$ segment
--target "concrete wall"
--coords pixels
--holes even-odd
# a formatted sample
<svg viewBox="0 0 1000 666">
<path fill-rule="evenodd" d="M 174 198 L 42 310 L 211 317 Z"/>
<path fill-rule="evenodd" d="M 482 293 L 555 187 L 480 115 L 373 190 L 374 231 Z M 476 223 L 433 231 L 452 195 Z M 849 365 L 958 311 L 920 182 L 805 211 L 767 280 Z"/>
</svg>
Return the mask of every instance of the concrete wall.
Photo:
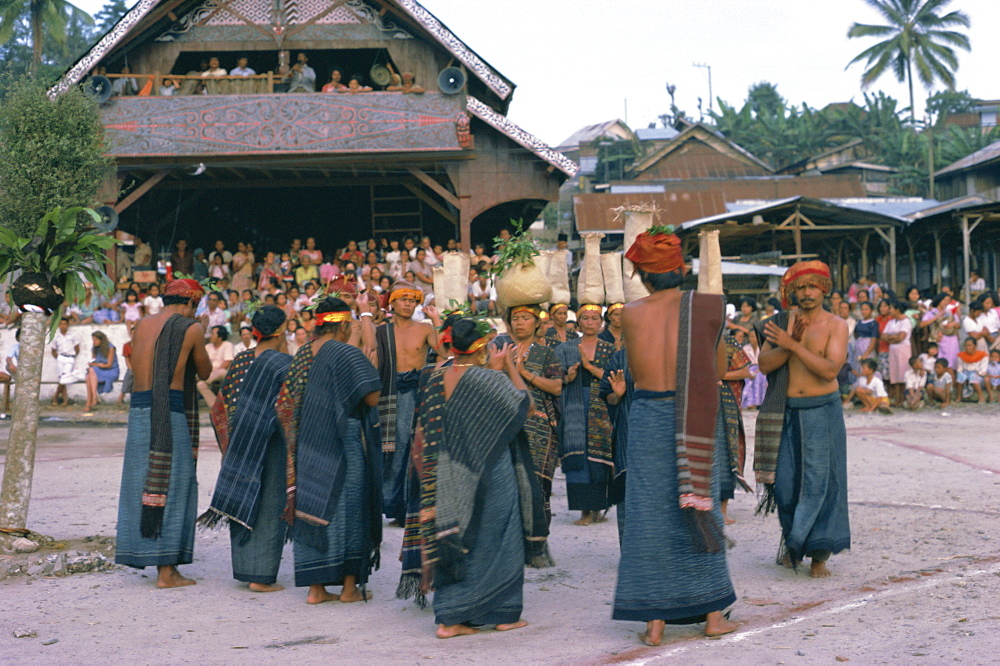
<svg viewBox="0 0 1000 666">
<path fill-rule="evenodd" d="M 125 376 L 126 366 L 122 351 L 124 345 L 129 339 L 124 323 L 100 325 L 77 325 L 69 327 L 69 334 L 79 340 L 80 352 L 76 359 L 75 369 L 82 371 L 92 359 L 92 345 L 91 334 L 97 330 L 104 332 L 117 353 L 120 370 L 120 378 Z M 48 347 L 50 341 L 46 337 L 46 348 L 44 358 L 40 397 L 44 400 L 52 399 L 59 376 L 56 359 L 52 357 Z M 14 342 L 14 329 L 1 329 L 0 334 L 0 353 L 5 359 Z M 82 381 L 68 386 L 68 392 L 71 399 L 79 401 L 86 401 L 86 387 Z M 120 383 L 116 383 L 112 392 L 101 396 L 101 401 L 107 403 L 118 398 L 120 391 Z"/>
</svg>

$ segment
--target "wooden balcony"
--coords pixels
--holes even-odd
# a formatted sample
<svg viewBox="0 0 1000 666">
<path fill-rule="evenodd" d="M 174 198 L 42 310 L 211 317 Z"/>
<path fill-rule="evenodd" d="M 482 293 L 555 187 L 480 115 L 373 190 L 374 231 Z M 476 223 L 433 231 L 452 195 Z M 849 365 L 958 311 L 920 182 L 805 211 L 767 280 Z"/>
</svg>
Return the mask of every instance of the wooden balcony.
<svg viewBox="0 0 1000 666">
<path fill-rule="evenodd" d="M 126 162 L 144 162 L 144 158 L 167 157 L 172 158 L 225 156 L 392 153 L 459 151 L 469 146 L 465 95 L 446 95 L 441 93 L 405 94 L 398 92 L 370 92 L 362 93 L 275 93 L 265 94 L 113 97 L 101 109 L 110 155 Z"/>
</svg>

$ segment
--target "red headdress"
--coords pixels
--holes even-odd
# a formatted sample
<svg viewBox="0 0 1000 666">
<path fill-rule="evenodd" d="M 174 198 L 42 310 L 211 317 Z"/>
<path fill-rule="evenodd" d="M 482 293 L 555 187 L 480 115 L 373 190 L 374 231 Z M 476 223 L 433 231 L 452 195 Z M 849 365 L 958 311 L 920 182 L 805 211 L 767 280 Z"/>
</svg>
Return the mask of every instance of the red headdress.
<svg viewBox="0 0 1000 666">
<path fill-rule="evenodd" d="M 357 293 L 357 278 L 354 276 L 339 275 L 329 282 L 327 288 L 327 293 L 332 294 L 346 293 L 352 295 Z"/>
<path fill-rule="evenodd" d="M 816 260 L 810 261 L 800 261 L 788 268 L 783 277 L 781 283 L 783 308 L 787 308 L 791 296 L 797 287 L 805 285 L 815 286 L 827 294 L 831 292 L 832 288 L 831 271 L 826 263 Z"/>
<path fill-rule="evenodd" d="M 679 270 L 686 274 L 680 240 L 674 233 L 667 233 L 661 228 L 653 228 L 639 235 L 625 254 L 625 258 L 629 259 L 637 269 L 650 273 L 671 273 Z"/>
<path fill-rule="evenodd" d="M 165 296 L 181 296 L 187 298 L 200 298 L 204 293 L 204 288 L 195 279 L 177 279 L 168 283 L 165 288 L 163 294 Z"/>
</svg>

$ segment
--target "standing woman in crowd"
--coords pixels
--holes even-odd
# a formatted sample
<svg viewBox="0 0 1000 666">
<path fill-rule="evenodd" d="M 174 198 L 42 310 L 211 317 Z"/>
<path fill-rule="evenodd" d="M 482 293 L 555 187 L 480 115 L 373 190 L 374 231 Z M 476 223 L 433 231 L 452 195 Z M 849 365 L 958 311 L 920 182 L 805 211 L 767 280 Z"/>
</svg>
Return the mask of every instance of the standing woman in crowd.
<svg viewBox="0 0 1000 666">
<path fill-rule="evenodd" d="M 889 343 L 883 336 L 885 328 L 888 323 L 892 318 L 890 311 L 890 302 L 886 299 L 881 299 L 878 304 L 877 314 L 875 320 L 879 328 L 879 340 L 877 348 L 879 372 L 877 373 L 884 379 L 888 379 L 889 363 Z"/>
<path fill-rule="evenodd" d="M 938 346 L 938 356 L 948 360 L 948 367 L 953 369 L 957 367 L 959 348 L 958 332 L 961 327 L 961 322 L 949 307 L 952 299 L 948 294 L 941 292 L 931 300 L 931 308 L 922 316 L 921 326 L 930 327 L 929 342 L 936 342 Z"/>
<path fill-rule="evenodd" d="M 239 242 L 237 252 L 233 254 L 232 265 L 232 276 L 231 287 L 238 292 L 252 288 L 253 284 L 254 260 L 252 253 L 247 252 L 247 246 L 244 242 Z"/>
<path fill-rule="evenodd" d="M 570 511 L 582 510 L 582 517 L 573 524 L 584 525 L 604 521 L 603 514 L 610 506 L 610 493 L 614 473 L 610 417 L 606 403 L 599 398 L 598 388 L 606 365 L 615 351 L 614 345 L 598 338 L 602 325 L 601 306 L 596 304 L 581 304 L 576 313 L 582 337 L 569 339 L 558 346 L 555 351 L 564 371 L 564 385 L 560 398 L 560 453 L 567 484 L 567 492 Z"/>
<path fill-rule="evenodd" d="M 910 319 L 905 313 L 905 305 L 897 301 L 891 301 L 889 305 L 891 318 L 887 323 L 882 333 L 882 337 L 889 343 L 889 365 L 888 370 L 890 399 L 894 408 L 902 404 L 905 381 L 905 374 L 909 367 L 909 361 L 912 356 L 911 334 L 913 329 L 913 325 Z"/>
<path fill-rule="evenodd" d="M 879 326 L 873 315 L 873 304 L 868 301 L 863 301 L 858 305 L 861 319 L 854 325 L 853 338 L 853 343 L 849 348 L 849 361 L 853 373 L 857 376 L 861 377 L 861 365 L 863 361 L 870 358 L 876 361 L 878 354 L 878 345 L 880 333 Z"/>
<path fill-rule="evenodd" d="M 616 351 L 624 347 L 624 339 L 622 333 L 621 318 L 622 310 L 624 307 L 624 303 L 614 303 L 609 305 L 604 315 L 605 327 L 598 336 L 601 339 L 612 344 Z"/>
<path fill-rule="evenodd" d="M 742 330 L 745 334 L 750 342 L 757 348 L 759 345 L 755 330 L 755 326 L 759 320 L 757 313 L 757 304 L 752 298 L 746 297 L 742 297 L 739 303 L 739 312 L 730 319 L 726 327 L 731 331 L 734 329 Z"/>
<path fill-rule="evenodd" d="M 97 406 L 99 394 L 111 392 L 120 374 L 116 350 L 102 331 L 95 331 L 92 335 L 93 349 L 92 347 L 93 360 L 89 363 L 86 377 L 87 399 L 84 411 L 89 414 Z"/>
</svg>

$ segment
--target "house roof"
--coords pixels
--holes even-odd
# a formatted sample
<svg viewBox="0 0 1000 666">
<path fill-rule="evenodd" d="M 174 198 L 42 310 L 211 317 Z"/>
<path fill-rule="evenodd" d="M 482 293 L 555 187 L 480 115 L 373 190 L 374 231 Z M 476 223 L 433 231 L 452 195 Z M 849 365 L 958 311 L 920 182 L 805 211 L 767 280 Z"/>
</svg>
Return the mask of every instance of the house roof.
<svg viewBox="0 0 1000 666">
<path fill-rule="evenodd" d="M 997 141 L 943 168 L 935 173 L 935 177 L 984 165 L 990 162 L 1000 160 L 1000 141 Z"/>
<path fill-rule="evenodd" d="M 618 118 L 582 127 L 561 142 L 555 149 L 561 152 L 565 152 L 577 149 L 581 144 L 589 142 L 599 138 L 611 136 L 619 137 L 613 130 L 625 131 L 630 137 L 634 135 L 631 129 L 620 119 L 616 119 Z"/>
<path fill-rule="evenodd" d="M 981 195 L 975 194 L 958 197 L 942 202 L 937 202 L 933 205 L 910 213 L 905 217 L 914 222 L 930 218 L 938 215 L 960 211 L 980 206 L 994 204 L 990 199 Z"/>
<path fill-rule="evenodd" d="M 379 4 L 394 6 L 403 15 L 422 28 L 427 37 L 436 41 L 502 100 L 507 100 L 516 86 L 494 69 L 428 11 L 416 0 L 380 0 Z M 58 95 L 77 83 L 100 61 L 118 45 L 132 31 L 137 28 L 146 29 L 152 27 L 153 22 L 183 4 L 183 0 L 139 0 L 97 43 L 70 67 L 49 91 L 50 96 Z M 359 6 L 364 4 L 364 0 L 352 0 Z M 267 0 L 259 0 L 268 5 Z"/>
<path fill-rule="evenodd" d="M 860 226 L 877 224 L 878 225 L 900 227 L 905 223 L 904 219 L 896 216 L 844 205 L 821 199 L 797 196 L 783 199 L 768 201 L 737 211 L 723 213 L 686 222 L 679 226 L 681 231 L 689 231 L 705 225 L 726 223 L 731 221 L 741 224 L 753 221 L 753 217 L 769 213 L 779 213 L 785 210 L 791 211 L 797 207 L 805 216 L 818 223 L 827 222 L 838 225 L 855 224 Z"/>
<path fill-rule="evenodd" d="M 496 112 L 490 107 L 474 97 L 468 95 L 466 103 L 467 110 L 481 120 L 485 122 L 515 142 L 534 153 L 538 157 L 564 173 L 571 178 L 576 175 L 580 167 L 574 162 L 513 122 L 505 116 Z"/>
<path fill-rule="evenodd" d="M 681 131 L 675 138 L 648 157 L 635 164 L 632 170 L 634 174 L 642 173 L 690 140 L 699 140 L 733 156 L 741 161 L 749 163 L 764 170 L 769 173 L 774 173 L 774 168 L 750 153 L 745 149 L 725 137 L 721 134 L 701 123 L 696 123 Z"/>
</svg>

